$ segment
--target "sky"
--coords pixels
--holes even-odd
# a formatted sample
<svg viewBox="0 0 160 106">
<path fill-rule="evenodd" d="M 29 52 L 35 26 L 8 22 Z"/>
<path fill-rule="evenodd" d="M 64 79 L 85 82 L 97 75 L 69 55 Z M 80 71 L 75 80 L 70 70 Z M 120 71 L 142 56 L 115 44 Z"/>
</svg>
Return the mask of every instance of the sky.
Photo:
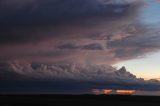
<svg viewBox="0 0 160 106">
<path fill-rule="evenodd" d="M 147 79 L 159 79 L 160 72 L 160 68 L 159 64 L 160 60 L 160 51 L 155 51 L 157 52 L 152 52 L 144 57 L 142 58 L 135 59 L 131 60 L 126 60 L 128 61 L 121 62 L 115 65 L 115 66 L 120 67 L 125 65 L 129 71 L 133 73 L 139 77 L 141 77 Z M 140 17 L 143 19 L 140 19 L 143 24 L 147 25 L 147 27 L 150 27 L 159 28 L 160 20 L 160 14 L 158 14 L 158 10 L 160 10 L 160 4 L 158 2 L 160 1 L 156 2 L 152 2 L 152 0 L 146 0 L 148 3 L 145 8 L 145 9 L 142 10 L 143 14 Z"/>
<path fill-rule="evenodd" d="M 149 91 L 160 91 L 160 81 L 158 80 L 160 77 L 160 69 L 159 65 L 160 59 L 160 14 L 158 13 L 160 10 L 160 0 L 1 0 L 0 3 L 0 79 L 0 86 L 4 86 L 0 89 L 0 93 L 84 93 L 89 92 L 93 89 L 102 89 L 106 88 L 113 89 L 129 89 Z"/>
<path fill-rule="evenodd" d="M 157 79 L 159 80 L 160 67 L 159 64 L 160 60 L 159 56 L 160 52 L 155 52 L 157 53 L 153 53 L 149 55 L 145 56 L 145 58 L 135 59 L 122 62 L 119 63 L 114 65 L 114 66 L 119 68 L 125 65 L 128 70 L 130 70 L 130 72 L 136 75 L 140 78 L 140 77 L 146 79 L 146 80 L 149 79 Z"/>
</svg>

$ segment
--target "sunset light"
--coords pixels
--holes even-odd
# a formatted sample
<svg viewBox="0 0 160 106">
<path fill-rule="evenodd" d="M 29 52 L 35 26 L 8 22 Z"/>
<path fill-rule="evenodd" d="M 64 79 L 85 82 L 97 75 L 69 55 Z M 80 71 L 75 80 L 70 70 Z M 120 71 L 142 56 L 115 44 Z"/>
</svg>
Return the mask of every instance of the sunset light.
<svg viewBox="0 0 160 106">
<path fill-rule="evenodd" d="M 115 91 L 119 94 L 132 94 L 136 92 L 136 90 L 117 90 Z"/>
<path fill-rule="evenodd" d="M 115 94 L 122 95 L 125 94 L 123 95 L 127 94 L 125 95 L 129 94 L 132 94 L 136 92 L 136 90 L 120 90 L 106 89 L 92 89 L 93 94 L 99 95 L 103 94 L 110 95 Z"/>
<path fill-rule="evenodd" d="M 103 90 L 104 94 L 108 94 L 112 92 L 114 90 L 107 89 L 105 89 Z"/>
</svg>

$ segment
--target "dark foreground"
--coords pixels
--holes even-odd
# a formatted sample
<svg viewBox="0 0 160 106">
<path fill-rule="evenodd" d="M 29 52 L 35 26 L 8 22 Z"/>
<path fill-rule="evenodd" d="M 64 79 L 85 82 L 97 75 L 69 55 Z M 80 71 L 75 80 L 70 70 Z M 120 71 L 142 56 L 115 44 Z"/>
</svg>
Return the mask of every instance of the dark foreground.
<svg viewBox="0 0 160 106">
<path fill-rule="evenodd" d="M 127 95 L 129 96 L 111 95 L 73 95 L 0 95 L 0 106 L 32 106 L 30 105 L 37 106 L 78 106 L 100 106 L 160 106 L 160 97 L 152 97 L 146 96 L 148 97 L 142 96 L 133 96 Z"/>
</svg>

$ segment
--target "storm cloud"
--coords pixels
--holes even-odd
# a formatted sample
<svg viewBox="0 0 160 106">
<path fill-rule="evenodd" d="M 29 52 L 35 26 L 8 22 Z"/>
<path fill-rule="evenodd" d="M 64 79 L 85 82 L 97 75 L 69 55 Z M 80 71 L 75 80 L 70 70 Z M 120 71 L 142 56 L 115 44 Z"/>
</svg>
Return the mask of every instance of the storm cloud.
<svg viewBox="0 0 160 106">
<path fill-rule="evenodd" d="M 76 49 L 89 50 L 103 50 L 103 46 L 101 46 L 101 45 L 97 43 L 85 45 L 79 45 L 68 43 L 70 44 L 64 44 L 59 46 L 58 48 L 61 49 Z"/>
<path fill-rule="evenodd" d="M 23 0 L 22 1 L 18 0 L 10 2 L 9 0 L 3 0 L 0 2 L 1 8 L 0 15 L 1 31 L 0 38 L 1 38 L 0 42 L 3 43 L 14 43 L 28 41 L 33 40 L 38 41 L 47 37 L 48 38 L 52 37 L 53 38 L 61 36 L 66 37 L 78 36 L 74 34 L 81 32 L 85 29 L 82 27 L 84 27 L 91 30 L 92 33 L 95 28 L 96 29 L 98 24 L 102 26 L 102 22 L 108 23 L 107 27 L 112 19 L 119 21 L 120 18 L 126 18 L 130 17 L 135 13 L 137 6 L 138 3 L 130 2 L 123 2 L 119 4 L 119 3 L 110 2 L 110 0 L 80 0 L 76 1 L 70 0 L 44 0 L 29 0 L 31 1 Z M 80 36 L 83 36 L 81 35 L 91 32 L 86 30 L 88 32 L 83 31 L 83 32 Z M 79 32 L 74 33 L 74 30 L 71 29 L 75 27 L 75 28 Z M 129 12 L 132 11 L 132 14 Z M 102 20 L 101 22 L 99 21 Z"/>
<path fill-rule="evenodd" d="M 13 76 L 9 79 L 1 79 L 7 82 L 8 84 L 11 79 L 14 84 L 14 87 L 11 83 L 9 87 L 14 88 L 9 92 L 17 92 L 22 93 L 16 90 L 17 87 L 20 87 L 22 91 L 25 92 L 29 92 L 34 91 L 32 92 L 37 93 L 36 89 L 37 89 L 39 93 L 41 91 L 46 92 L 51 91 L 55 93 L 55 92 L 62 91 L 67 92 L 76 90 L 82 92 L 76 92 L 79 93 L 90 92 L 91 90 L 95 88 L 100 89 L 106 89 L 104 88 L 113 89 L 126 89 L 145 90 L 143 91 L 152 90 L 159 90 L 160 88 L 160 82 L 156 80 L 152 80 L 146 81 L 142 78 L 138 78 L 134 75 L 129 72 L 123 66 L 121 69 L 117 70 L 116 68 L 106 65 L 101 65 L 97 66 L 92 64 L 88 65 L 80 64 L 67 63 L 59 64 L 52 64 L 48 65 L 44 64 L 38 64 L 19 63 L 15 62 L 10 64 L 3 65 L 3 68 L 6 69 L 5 72 L 10 71 L 13 73 L 9 75 L 6 74 L 8 76 Z M 25 86 L 27 87 L 26 88 L 21 88 L 21 85 Z M 2 92 L 6 91 L 2 88 L 1 89 L 1 93 Z M 1 82 L 0 84 L 4 86 L 6 86 Z M 30 89 L 29 91 L 25 90 L 27 88 Z M 25 81 L 26 85 L 22 83 Z M 17 79 L 15 79 L 17 75 Z M 45 84 L 45 87 L 41 87 L 44 86 Z M 38 86 L 39 88 L 35 87 Z"/>
<path fill-rule="evenodd" d="M 122 60 L 114 56 L 116 52 L 106 45 L 109 41 L 122 40 L 127 37 L 134 36 L 138 33 L 146 29 L 138 26 L 135 22 L 140 9 L 143 3 L 139 1 L 135 0 L 127 1 L 129 0 L 112 0 L 114 1 L 106 0 L 77 0 L 79 1 L 67 0 L 31 0 L 28 1 L 24 0 L 21 1 L 17 0 L 12 2 L 4 0 L 0 2 L 1 6 L 0 16 L 1 20 L 0 43 L 1 50 L 0 57 L 2 61 L 22 60 L 39 61 L 48 59 L 54 61 L 59 61 L 56 59 L 67 61 L 65 60 L 71 61 L 78 57 L 82 59 L 79 60 L 87 61 L 86 60 L 98 62 L 114 63 L 118 60 Z M 111 62 L 108 60 L 113 60 Z"/>
<path fill-rule="evenodd" d="M 136 89 L 149 90 L 159 90 L 159 82 L 151 80 L 146 82 L 144 79 L 138 78 L 134 75 L 128 72 L 123 67 L 122 71 L 112 67 L 113 64 L 123 61 L 143 57 L 149 53 L 151 53 L 160 50 L 160 42 L 159 44 L 160 37 L 159 26 L 152 26 L 144 24 L 140 19 L 146 4 L 144 0 L 70 0 L 1 0 L 0 3 L 0 72 L 0 84 L 5 85 L 13 79 L 16 86 L 19 82 L 20 86 L 23 82 L 27 82 L 31 87 L 35 87 L 34 84 L 38 82 L 38 87 L 46 83 L 54 89 L 60 89 L 67 85 L 66 89 L 75 88 L 75 89 L 90 88 L 98 88 L 101 84 L 103 88 L 109 82 L 108 88 Z M 7 87 L 9 91 L 9 87 Z"/>
</svg>

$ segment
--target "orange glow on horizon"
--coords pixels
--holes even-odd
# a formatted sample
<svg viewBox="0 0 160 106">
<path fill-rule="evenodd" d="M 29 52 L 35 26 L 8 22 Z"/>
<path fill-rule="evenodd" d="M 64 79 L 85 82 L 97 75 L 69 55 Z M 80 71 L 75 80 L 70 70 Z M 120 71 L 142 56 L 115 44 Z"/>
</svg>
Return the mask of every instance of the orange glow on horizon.
<svg viewBox="0 0 160 106">
<path fill-rule="evenodd" d="M 103 90 L 104 94 L 108 94 L 112 92 L 114 90 L 107 89 L 105 89 Z"/>
<path fill-rule="evenodd" d="M 136 90 L 120 90 L 106 89 L 92 89 L 92 92 L 97 95 L 103 94 L 107 94 L 105 95 L 110 94 L 120 94 L 122 95 L 125 94 L 123 95 L 128 94 L 132 94 L 136 92 Z"/>
<path fill-rule="evenodd" d="M 136 90 L 116 90 L 117 93 L 122 94 L 132 94 L 136 92 Z"/>
</svg>

